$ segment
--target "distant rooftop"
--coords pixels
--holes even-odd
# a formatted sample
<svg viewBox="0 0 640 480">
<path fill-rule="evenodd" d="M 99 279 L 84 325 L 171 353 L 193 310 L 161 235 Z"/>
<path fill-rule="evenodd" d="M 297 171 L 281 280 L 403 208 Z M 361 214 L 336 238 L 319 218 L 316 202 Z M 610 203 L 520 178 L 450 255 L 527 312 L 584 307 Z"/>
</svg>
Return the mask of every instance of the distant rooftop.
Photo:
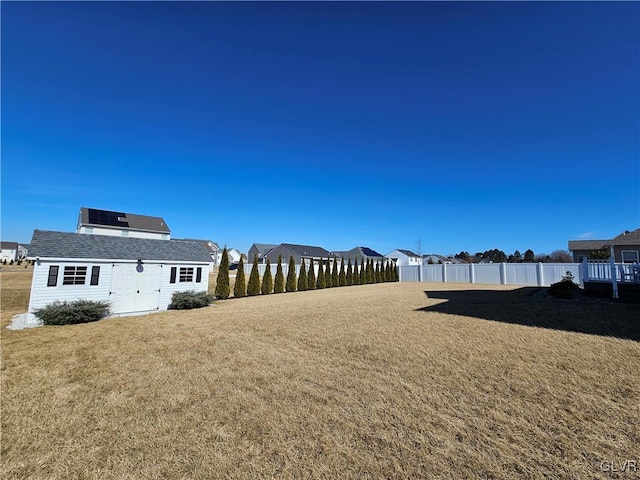
<svg viewBox="0 0 640 480">
<path fill-rule="evenodd" d="M 163 218 L 129 213 L 110 211 L 84 207 L 81 207 L 80 212 L 79 226 L 96 226 L 159 233 L 170 233 L 170 230 Z"/>
</svg>

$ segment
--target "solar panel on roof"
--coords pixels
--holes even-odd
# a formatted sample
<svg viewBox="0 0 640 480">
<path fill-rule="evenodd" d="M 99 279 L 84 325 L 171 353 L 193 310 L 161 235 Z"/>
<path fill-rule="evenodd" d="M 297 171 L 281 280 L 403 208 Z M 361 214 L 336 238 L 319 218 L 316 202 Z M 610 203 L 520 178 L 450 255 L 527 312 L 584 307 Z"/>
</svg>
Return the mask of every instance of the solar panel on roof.
<svg viewBox="0 0 640 480">
<path fill-rule="evenodd" d="M 93 209 L 88 209 L 89 224 L 92 224 L 121 227 L 129 227 L 129 223 L 125 220 L 121 220 L 127 217 L 125 213 L 101 210 Z"/>
</svg>

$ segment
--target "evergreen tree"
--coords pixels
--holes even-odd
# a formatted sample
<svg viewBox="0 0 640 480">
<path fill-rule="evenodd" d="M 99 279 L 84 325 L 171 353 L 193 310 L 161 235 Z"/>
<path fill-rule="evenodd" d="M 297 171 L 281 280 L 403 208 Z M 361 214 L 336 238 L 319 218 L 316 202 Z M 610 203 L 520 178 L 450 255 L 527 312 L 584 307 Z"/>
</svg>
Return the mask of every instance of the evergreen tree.
<svg viewBox="0 0 640 480">
<path fill-rule="evenodd" d="M 230 293 L 229 272 L 229 260 L 226 247 L 224 247 L 218 273 L 216 286 L 215 290 L 215 294 L 216 298 L 221 299 L 227 299 Z"/>
<path fill-rule="evenodd" d="M 368 284 L 372 284 L 374 281 L 374 276 L 372 260 L 368 259 L 366 264 L 365 275 L 365 282 Z"/>
<path fill-rule="evenodd" d="M 380 263 L 378 262 L 376 262 L 374 274 L 374 282 L 376 283 L 380 283 L 381 281 Z"/>
<path fill-rule="evenodd" d="M 316 281 L 315 271 L 314 260 L 310 258 L 310 264 L 307 277 L 307 289 L 310 290 L 315 290 L 317 285 L 317 279 Z"/>
<path fill-rule="evenodd" d="M 235 285 L 234 286 L 234 297 L 238 298 L 246 296 L 246 285 L 244 269 L 244 264 L 243 257 L 241 257 L 239 262 Z"/>
<path fill-rule="evenodd" d="M 331 271 L 331 263 L 330 259 L 327 259 L 326 265 L 325 276 L 325 283 L 327 288 L 328 288 L 332 287 L 337 286 L 333 284 L 333 277 Z"/>
<path fill-rule="evenodd" d="M 284 293 L 285 289 L 285 283 L 282 266 L 282 258 L 279 254 L 276 273 L 274 281 L 274 293 Z"/>
<path fill-rule="evenodd" d="M 288 268 L 288 272 L 286 284 L 286 292 L 294 292 L 296 289 L 296 269 L 295 260 L 292 254 L 289 260 Z"/>
<path fill-rule="evenodd" d="M 387 261 L 386 264 L 385 272 L 386 276 L 385 277 L 387 282 L 389 282 L 393 281 L 393 275 L 390 261 Z"/>
<path fill-rule="evenodd" d="M 525 251 L 523 261 L 527 263 L 531 263 L 535 262 L 535 257 L 534 252 L 530 249 L 529 249 Z"/>
<path fill-rule="evenodd" d="M 258 265 L 258 258 L 255 254 L 253 261 L 252 269 L 250 273 L 247 289 L 247 296 L 255 296 L 260 294 L 260 279 Z"/>
<path fill-rule="evenodd" d="M 339 286 L 346 286 L 346 274 L 345 270 L 344 257 L 342 257 L 341 262 L 340 270 L 338 278 L 339 284 Z"/>
<path fill-rule="evenodd" d="M 366 271 L 367 271 L 366 266 L 366 259 L 362 257 L 361 261 L 360 272 L 360 284 L 363 285 L 367 284 L 367 280 Z"/>
<path fill-rule="evenodd" d="M 261 293 L 264 295 L 272 293 L 273 289 L 273 280 L 270 268 L 270 262 L 268 258 L 267 259 L 265 272 L 262 280 Z"/>
<path fill-rule="evenodd" d="M 307 277 L 307 273 L 304 261 L 302 258 L 301 262 L 300 271 L 297 282 L 297 290 L 300 291 L 306 291 L 308 282 Z"/>
<path fill-rule="evenodd" d="M 351 261 L 351 258 L 349 258 L 345 277 L 345 284 L 348 286 L 352 286 L 354 282 L 353 269 Z"/>
<path fill-rule="evenodd" d="M 398 282 L 399 280 L 399 266 L 395 265 L 393 267 L 393 278 L 395 282 Z"/>
<path fill-rule="evenodd" d="M 332 282 L 332 287 L 336 287 L 340 286 L 340 278 L 337 261 L 337 257 L 334 257 L 333 267 L 332 276 L 331 274 Z"/>
<path fill-rule="evenodd" d="M 316 288 L 318 289 L 322 289 L 326 287 L 325 274 L 323 262 L 322 258 L 320 261 L 319 259 L 319 265 L 318 274 L 316 282 Z"/>
</svg>

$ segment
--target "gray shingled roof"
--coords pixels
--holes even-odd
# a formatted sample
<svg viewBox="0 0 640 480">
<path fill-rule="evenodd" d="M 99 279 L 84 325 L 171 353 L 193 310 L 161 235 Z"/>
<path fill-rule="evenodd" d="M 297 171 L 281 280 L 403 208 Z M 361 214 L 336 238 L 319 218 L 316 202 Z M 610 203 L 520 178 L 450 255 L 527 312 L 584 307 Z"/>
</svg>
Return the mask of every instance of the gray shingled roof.
<svg viewBox="0 0 640 480">
<path fill-rule="evenodd" d="M 13 250 L 17 250 L 18 248 L 18 243 L 16 242 L 3 241 L 1 242 L 0 243 L 0 248 L 5 249 Z"/>
<path fill-rule="evenodd" d="M 128 223 L 128 227 L 122 226 L 115 227 L 120 229 L 139 230 L 144 231 L 164 233 L 170 233 L 170 230 L 163 218 L 127 213 L 123 213 L 124 217 L 122 217 L 124 222 Z M 90 226 L 114 227 L 113 225 L 89 222 L 89 212 L 90 208 L 85 207 L 81 207 L 80 212 L 80 221 L 81 225 Z M 98 212 L 111 213 L 115 214 L 117 212 L 109 212 L 104 210 L 94 209 L 90 209 Z"/>
<path fill-rule="evenodd" d="M 263 255 L 274 248 L 278 246 L 279 245 L 273 244 L 266 244 L 254 243 L 253 245 L 256 249 L 259 255 Z"/>
<path fill-rule="evenodd" d="M 334 257 L 331 253 L 322 247 L 302 245 L 282 243 L 281 245 L 289 249 L 295 253 L 302 257 L 311 257 L 315 258 L 320 257 Z"/>
<path fill-rule="evenodd" d="M 568 243 L 568 248 L 573 251 L 580 250 L 595 250 L 614 245 L 640 245 L 640 228 L 630 232 L 623 233 L 612 239 L 606 240 L 570 240 Z"/>
<path fill-rule="evenodd" d="M 145 260 L 211 262 L 211 258 L 207 250 L 202 243 L 185 241 L 145 239 L 130 237 L 121 237 L 49 231 L 35 230 L 29 251 L 29 257 L 54 258 L 84 258 L 112 260 Z"/>
</svg>

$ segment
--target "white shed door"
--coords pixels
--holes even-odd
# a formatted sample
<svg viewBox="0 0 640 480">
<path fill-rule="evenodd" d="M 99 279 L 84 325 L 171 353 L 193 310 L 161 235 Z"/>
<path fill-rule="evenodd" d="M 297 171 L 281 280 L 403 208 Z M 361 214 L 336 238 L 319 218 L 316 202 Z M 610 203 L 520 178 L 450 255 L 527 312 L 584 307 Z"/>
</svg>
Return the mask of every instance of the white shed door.
<svg viewBox="0 0 640 480">
<path fill-rule="evenodd" d="M 159 303 L 162 269 L 161 265 L 143 265 L 139 267 L 134 264 L 113 264 L 112 271 L 110 293 L 111 313 L 116 314 L 148 311 L 159 309 Z"/>
</svg>

